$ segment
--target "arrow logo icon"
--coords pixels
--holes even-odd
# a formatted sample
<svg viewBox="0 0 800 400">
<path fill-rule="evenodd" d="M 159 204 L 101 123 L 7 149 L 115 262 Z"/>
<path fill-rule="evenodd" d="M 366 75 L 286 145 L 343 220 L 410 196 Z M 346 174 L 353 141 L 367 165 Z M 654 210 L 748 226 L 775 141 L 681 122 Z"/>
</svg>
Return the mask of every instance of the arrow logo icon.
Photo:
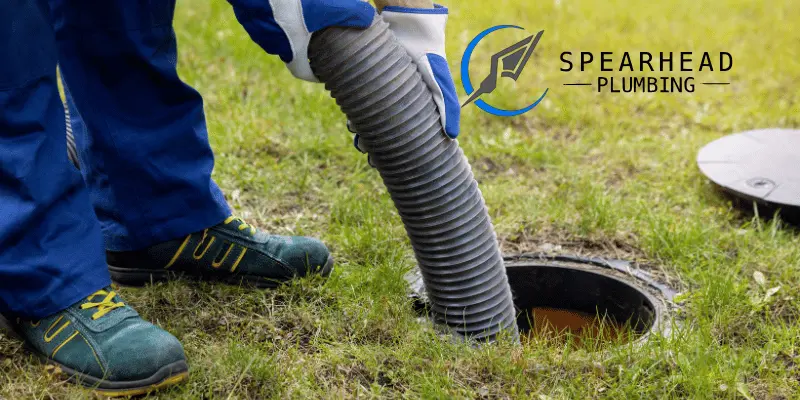
<svg viewBox="0 0 800 400">
<path fill-rule="evenodd" d="M 491 57 L 491 70 L 487 77 L 481 82 L 479 86 L 462 106 L 463 107 L 478 99 L 482 95 L 492 93 L 496 88 L 499 77 L 507 77 L 516 81 L 522 72 L 540 39 L 544 32 L 543 30 L 538 32 L 535 36 L 532 35 L 502 50 Z"/>
</svg>

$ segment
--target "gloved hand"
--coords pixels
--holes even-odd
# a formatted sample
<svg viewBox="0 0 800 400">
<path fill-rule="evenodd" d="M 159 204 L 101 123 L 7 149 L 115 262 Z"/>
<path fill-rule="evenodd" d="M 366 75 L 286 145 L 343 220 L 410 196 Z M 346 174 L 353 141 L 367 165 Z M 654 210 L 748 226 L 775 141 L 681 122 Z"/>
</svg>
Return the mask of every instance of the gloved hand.
<svg viewBox="0 0 800 400">
<path fill-rule="evenodd" d="M 371 26 L 376 10 L 367 2 L 359 0 L 228 0 L 232 5 L 237 18 L 253 40 L 269 54 L 277 55 L 286 63 L 293 76 L 307 81 L 318 82 L 309 65 L 308 46 L 312 33 L 331 26 L 365 28 Z"/>
<path fill-rule="evenodd" d="M 453 79 L 446 59 L 445 46 L 445 30 L 448 14 L 448 8 L 435 4 L 433 9 L 424 9 L 388 6 L 383 9 L 382 14 L 383 20 L 390 24 L 390 29 L 418 65 L 420 73 L 431 91 L 441 117 L 442 124 L 447 135 L 453 139 L 458 136 L 460 128 L 460 108 Z"/>
<path fill-rule="evenodd" d="M 448 137 L 454 139 L 458 136 L 460 129 L 460 108 L 453 79 L 446 60 L 445 47 L 445 28 L 448 15 L 448 8 L 436 4 L 433 9 L 428 9 L 388 6 L 384 8 L 381 15 L 388 24 L 400 43 L 407 51 L 417 65 L 424 81 L 433 94 L 433 98 L 439 112 L 444 130 Z M 356 148 L 363 152 L 358 143 L 358 134 L 354 138 L 354 144 Z"/>
</svg>

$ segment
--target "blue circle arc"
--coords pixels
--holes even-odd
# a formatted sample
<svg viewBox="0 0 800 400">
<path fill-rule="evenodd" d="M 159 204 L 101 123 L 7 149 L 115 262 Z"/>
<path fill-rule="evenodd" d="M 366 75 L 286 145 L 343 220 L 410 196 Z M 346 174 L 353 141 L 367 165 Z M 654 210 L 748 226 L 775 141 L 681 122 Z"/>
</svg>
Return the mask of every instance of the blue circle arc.
<svg viewBox="0 0 800 400">
<path fill-rule="evenodd" d="M 473 51 L 480 41 L 489 34 L 495 31 L 508 28 L 511 28 L 524 30 L 524 28 L 514 25 L 499 25 L 487 29 L 478 34 L 468 45 L 462 57 L 461 66 L 461 73 L 462 81 L 465 91 L 469 96 L 474 91 L 469 74 L 469 65 Z M 476 100 L 475 103 L 480 109 L 491 114 L 506 117 L 516 116 L 529 111 L 538 105 L 546 95 L 549 90 L 549 87 L 534 103 L 524 108 L 516 110 L 505 110 L 499 109 L 490 105 L 481 99 Z"/>
</svg>

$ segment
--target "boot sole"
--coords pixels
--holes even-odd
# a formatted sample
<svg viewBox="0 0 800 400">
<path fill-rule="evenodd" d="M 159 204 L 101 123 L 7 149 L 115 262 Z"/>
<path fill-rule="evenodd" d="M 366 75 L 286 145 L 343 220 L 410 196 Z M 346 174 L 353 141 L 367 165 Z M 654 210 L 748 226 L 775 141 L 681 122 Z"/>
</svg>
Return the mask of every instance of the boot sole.
<svg viewBox="0 0 800 400">
<path fill-rule="evenodd" d="M 181 271 L 124 268 L 108 265 L 108 267 L 112 280 L 119 285 L 140 287 L 151 283 L 171 281 L 183 278 L 195 281 L 205 281 L 220 282 L 233 285 L 238 285 L 243 284 L 253 286 L 260 289 L 273 289 L 287 282 L 274 279 L 270 279 L 251 275 L 245 275 L 221 277 L 217 275 L 201 273 L 197 274 Z M 318 274 L 326 279 L 331 274 L 334 268 L 334 262 L 333 257 L 329 255 L 325 265 L 319 270 Z"/>
<path fill-rule="evenodd" d="M 39 357 L 44 359 L 46 372 L 52 375 L 65 378 L 68 382 L 86 387 L 102 397 L 125 397 L 142 395 L 171 386 L 178 384 L 186 380 L 189 376 L 188 365 L 185 361 L 179 361 L 163 367 L 150 377 L 135 381 L 110 381 L 94 377 L 74 370 L 37 353 Z"/>
</svg>

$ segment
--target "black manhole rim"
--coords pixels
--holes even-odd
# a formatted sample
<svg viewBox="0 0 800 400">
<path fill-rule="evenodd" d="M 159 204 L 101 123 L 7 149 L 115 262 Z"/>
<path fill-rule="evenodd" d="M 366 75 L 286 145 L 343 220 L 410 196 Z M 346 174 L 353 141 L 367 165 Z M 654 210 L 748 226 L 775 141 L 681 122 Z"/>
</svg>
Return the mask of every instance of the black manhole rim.
<svg viewBox="0 0 800 400">
<path fill-rule="evenodd" d="M 671 329 L 670 311 L 675 308 L 673 300 L 677 293 L 672 288 L 658 281 L 647 272 L 631 262 L 622 260 L 534 253 L 532 254 L 505 255 L 504 259 L 518 317 L 518 326 L 523 329 L 527 328 L 528 312 L 522 312 L 534 307 L 549 307 L 563 309 L 570 309 L 592 313 L 611 310 L 610 316 L 623 323 L 624 304 L 613 307 L 615 301 L 625 297 L 625 293 L 619 294 L 614 292 L 625 292 L 631 296 L 628 311 L 635 307 L 646 307 L 638 311 L 643 315 L 652 314 L 650 318 L 634 328 L 637 337 L 624 343 L 641 344 L 655 334 L 665 337 Z M 406 276 L 412 290 L 411 296 L 415 299 L 416 307 L 421 310 L 429 306 L 421 276 L 416 269 Z M 612 296 L 610 304 L 597 306 L 597 296 L 603 296 L 597 292 L 592 293 L 590 288 L 577 288 L 575 278 L 605 283 L 596 285 L 596 289 L 607 288 L 602 292 Z M 572 302 L 546 303 L 558 294 L 565 294 L 572 297 Z M 579 293 L 583 301 L 593 304 L 593 308 L 579 306 L 580 298 L 574 299 Z M 562 282 L 544 282 L 548 278 L 561 276 Z M 538 283 L 525 282 L 526 276 L 529 278 L 538 275 Z M 551 285 L 550 293 L 535 285 Z M 563 289 L 571 284 L 573 292 L 569 293 Z"/>
</svg>

